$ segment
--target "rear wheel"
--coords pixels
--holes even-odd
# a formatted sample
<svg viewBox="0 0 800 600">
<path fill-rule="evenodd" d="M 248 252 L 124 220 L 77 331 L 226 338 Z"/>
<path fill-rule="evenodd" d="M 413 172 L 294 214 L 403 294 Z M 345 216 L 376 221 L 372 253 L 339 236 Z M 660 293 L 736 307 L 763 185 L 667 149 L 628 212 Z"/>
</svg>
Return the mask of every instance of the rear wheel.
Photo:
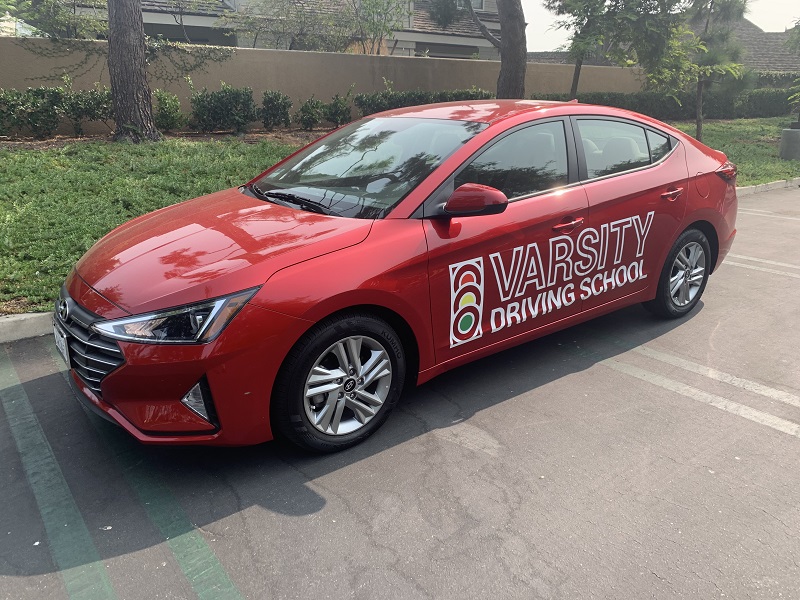
<svg viewBox="0 0 800 600">
<path fill-rule="evenodd" d="M 699 301 L 707 283 L 711 268 L 710 259 L 711 255 L 709 242 L 701 231 L 694 229 L 688 229 L 679 236 L 668 255 L 660 276 L 656 297 L 643 305 L 654 314 L 666 318 L 679 318 L 690 312 Z"/>
<path fill-rule="evenodd" d="M 299 341 L 288 355 L 277 380 L 272 400 L 272 423 L 276 432 L 296 444 L 308 449 L 324 452 L 341 450 L 361 442 L 381 426 L 399 399 L 405 377 L 406 361 L 400 338 L 391 326 L 383 320 L 368 314 L 353 313 L 320 322 Z"/>
</svg>

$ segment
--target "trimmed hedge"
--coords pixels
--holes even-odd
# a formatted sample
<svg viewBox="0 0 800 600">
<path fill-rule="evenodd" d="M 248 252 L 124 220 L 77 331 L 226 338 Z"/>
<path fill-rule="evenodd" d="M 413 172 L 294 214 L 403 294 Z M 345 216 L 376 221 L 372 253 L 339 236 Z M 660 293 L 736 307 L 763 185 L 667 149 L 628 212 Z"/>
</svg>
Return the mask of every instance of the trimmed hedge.
<svg viewBox="0 0 800 600">
<path fill-rule="evenodd" d="M 462 89 L 439 91 L 424 91 L 420 90 L 400 91 L 389 89 L 380 92 L 356 94 L 354 102 L 364 116 L 383 111 L 403 107 L 441 102 L 491 99 L 495 97 L 493 93 L 482 89 L 474 87 L 470 89 Z"/>
<path fill-rule="evenodd" d="M 644 91 L 633 93 L 597 92 L 578 93 L 578 100 L 583 103 L 617 107 L 648 115 L 661 120 L 690 120 L 695 118 L 695 97 L 693 93 L 680 93 L 676 99 L 657 92 Z M 705 118 L 722 119 L 770 117 L 790 115 L 787 89 L 765 89 L 747 90 L 735 96 L 711 92 L 704 95 L 703 110 Z M 534 94 L 531 98 L 542 100 L 569 101 L 569 94 Z"/>
<path fill-rule="evenodd" d="M 351 109 L 351 100 L 352 94 L 355 84 L 353 84 L 345 95 L 335 94 L 331 101 L 325 105 L 323 111 L 325 120 L 338 127 L 350 122 L 352 120 Z"/>
<path fill-rule="evenodd" d="M 83 135 L 83 124 L 87 121 L 111 121 L 114 117 L 110 89 L 98 87 L 91 90 L 72 90 L 70 81 L 65 81 L 65 86 L 30 88 L 23 91 L 12 89 L 0 89 L 0 135 L 8 135 L 18 133 L 27 133 L 38 139 L 51 137 L 63 120 L 70 122 L 76 136 Z"/>
<path fill-rule="evenodd" d="M 238 133 L 245 132 L 250 122 L 255 121 L 258 116 L 253 98 L 253 91 L 250 87 L 235 88 L 222 82 L 220 91 L 209 91 L 205 88 L 199 91 L 193 89 L 190 98 L 192 109 L 192 124 L 202 132 L 221 131 L 234 131 Z"/>
<path fill-rule="evenodd" d="M 0 135 L 26 133 L 40 139 L 50 137 L 64 120 L 70 122 L 76 135 L 82 135 L 84 123 L 88 121 L 114 121 L 110 89 L 97 87 L 92 90 L 72 90 L 70 81 L 66 78 L 63 86 L 32 88 L 26 90 L 0 89 Z M 265 91 L 261 107 L 257 111 L 250 87 L 236 88 L 222 83 L 222 90 L 214 91 L 191 89 L 192 125 L 201 131 L 245 131 L 250 122 L 260 118 L 268 130 L 279 125 L 289 126 L 291 99 L 277 91 Z M 712 119 L 725 119 L 788 116 L 791 112 L 788 89 L 761 88 L 734 94 L 713 91 L 704 95 L 704 117 Z M 612 106 L 646 114 L 662 120 L 689 120 L 695 117 L 694 94 L 685 92 L 674 98 L 658 92 L 645 91 L 633 93 L 597 92 L 580 93 L 578 99 L 584 103 Z M 381 111 L 416 105 L 452 101 L 467 101 L 495 98 L 491 92 L 478 88 L 437 91 L 394 91 L 387 81 L 387 89 L 381 92 L 357 94 L 353 101 L 364 116 Z M 307 130 L 326 120 L 338 126 L 349 121 L 352 87 L 344 97 L 338 94 L 327 104 L 311 98 L 302 105 L 294 118 Z M 157 126 L 166 132 L 185 126 L 185 116 L 180 114 L 180 105 L 176 96 L 157 90 L 155 96 Z M 534 94 L 534 99 L 564 101 L 569 100 L 568 94 Z"/>
<path fill-rule="evenodd" d="M 275 126 L 282 125 L 289 128 L 291 120 L 290 115 L 290 110 L 292 106 L 292 100 L 285 94 L 279 91 L 266 90 L 263 94 L 262 104 L 260 115 L 265 129 L 272 130 Z"/>
<path fill-rule="evenodd" d="M 311 131 L 315 126 L 322 122 L 325 115 L 325 103 L 317 99 L 312 96 L 301 104 L 295 116 L 296 122 L 300 124 L 303 130 Z"/>
<path fill-rule="evenodd" d="M 180 100 L 178 96 L 162 89 L 156 89 L 153 91 L 154 109 L 154 122 L 159 131 L 164 132 L 170 132 L 184 127 L 188 122 L 188 117 L 181 112 Z"/>
</svg>

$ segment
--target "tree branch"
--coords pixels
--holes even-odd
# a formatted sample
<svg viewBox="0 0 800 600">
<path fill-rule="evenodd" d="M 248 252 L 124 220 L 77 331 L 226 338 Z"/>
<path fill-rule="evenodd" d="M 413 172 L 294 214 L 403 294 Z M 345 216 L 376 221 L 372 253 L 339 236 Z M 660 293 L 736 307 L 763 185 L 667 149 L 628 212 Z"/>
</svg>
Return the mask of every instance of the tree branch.
<svg viewBox="0 0 800 600">
<path fill-rule="evenodd" d="M 501 47 L 501 41 L 491 33 L 483 22 L 479 18 L 476 13 L 472 4 L 471 0 L 464 0 L 467 6 L 473 20 L 480 30 L 483 36 L 495 47 L 499 50 Z"/>
</svg>

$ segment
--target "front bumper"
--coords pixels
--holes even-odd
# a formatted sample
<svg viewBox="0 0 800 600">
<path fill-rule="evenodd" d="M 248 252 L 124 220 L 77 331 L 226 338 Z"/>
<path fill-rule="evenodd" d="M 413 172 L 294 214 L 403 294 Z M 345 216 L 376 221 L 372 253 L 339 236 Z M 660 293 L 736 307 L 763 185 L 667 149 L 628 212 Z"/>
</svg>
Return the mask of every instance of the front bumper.
<svg viewBox="0 0 800 600">
<path fill-rule="evenodd" d="M 272 439 L 269 408 L 272 387 L 284 357 L 294 343 L 311 324 L 306 321 L 290 317 L 253 305 L 246 305 L 214 342 L 204 344 L 168 345 L 116 342 L 125 361 L 95 383 L 84 379 L 79 369 L 70 369 L 72 382 L 82 403 L 95 412 L 117 423 L 144 444 L 162 444 L 251 445 Z M 212 398 L 218 423 L 212 425 L 181 403 L 181 399 L 197 382 L 205 378 Z M 99 313 L 90 306 L 81 306 L 82 310 Z M 68 282 L 67 293 L 74 298 L 72 286 Z"/>
</svg>

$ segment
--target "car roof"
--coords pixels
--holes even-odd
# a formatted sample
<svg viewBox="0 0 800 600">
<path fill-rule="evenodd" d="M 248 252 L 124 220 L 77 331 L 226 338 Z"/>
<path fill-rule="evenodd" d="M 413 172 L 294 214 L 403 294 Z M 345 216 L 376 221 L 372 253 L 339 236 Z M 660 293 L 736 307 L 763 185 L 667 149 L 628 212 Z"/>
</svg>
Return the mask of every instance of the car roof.
<svg viewBox="0 0 800 600">
<path fill-rule="evenodd" d="M 508 118 L 526 113 L 542 112 L 553 108 L 566 106 L 574 107 L 576 102 L 564 102 L 533 100 L 505 100 L 494 99 L 490 100 L 460 101 L 407 107 L 389 110 L 371 115 L 371 117 L 408 117 L 455 120 L 489 123 L 493 123 Z"/>
<path fill-rule="evenodd" d="M 699 147 L 703 145 L 672 126 L 646 115 L 623 109 L 607 106 L 581 103 L 576 100 L 567 102 L 536 100 L 510 100 L 493 99 L 489 100 L 461 101 L 405 107 L 372 114 L 367 118 L 384 117 L 409 117 L 479 122 L 491 125 L 526 114 L 544 116 L 593 115 L 632 119 L 670 134 L 684 141 L 688 141 Z"/>
</svg>

